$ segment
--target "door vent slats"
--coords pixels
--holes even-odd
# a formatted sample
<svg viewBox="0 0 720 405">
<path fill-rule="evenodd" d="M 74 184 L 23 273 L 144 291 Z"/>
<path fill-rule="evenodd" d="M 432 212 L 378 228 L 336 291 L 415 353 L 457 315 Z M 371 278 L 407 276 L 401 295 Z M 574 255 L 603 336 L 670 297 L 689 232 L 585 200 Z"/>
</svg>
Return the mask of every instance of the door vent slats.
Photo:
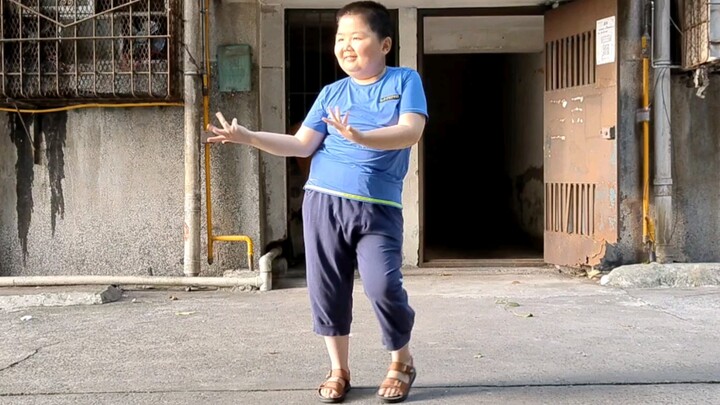
<svg viewBox="0 0 720 405">
<path fill-rule="evenodd" d="M 596 185 L 587 183 L 545 183 L 545 231 L 590 236 L 594 235 L 594 221 L 595 207 Z"/>
<path fill-rule="evenodd" d="M 545 43 L 545 51 L 546 91 L 550 91 L 594 84 L 596 80 L 595 37 L 595 29 Z"/>
</svg>

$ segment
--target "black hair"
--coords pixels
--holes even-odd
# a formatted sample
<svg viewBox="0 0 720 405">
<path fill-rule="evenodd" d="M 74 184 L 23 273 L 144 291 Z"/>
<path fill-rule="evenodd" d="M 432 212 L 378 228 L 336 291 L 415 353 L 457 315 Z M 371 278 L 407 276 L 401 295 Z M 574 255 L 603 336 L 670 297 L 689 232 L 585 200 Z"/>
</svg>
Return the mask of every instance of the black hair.
<svg viewBox="0 0 720 405">
<path fill-rule="evenodd" d="M 393 31 L 393 24 L 388 9 L 383 5 L 374 1 L 356 1 L 346 5 L 337 12 L 336 19 L 338 22 L 343 16 L 350 15 L 357 15 L 362 16 L 372 31 L 382 40 L 388 37 L 392 38 Z"/>
</svg>

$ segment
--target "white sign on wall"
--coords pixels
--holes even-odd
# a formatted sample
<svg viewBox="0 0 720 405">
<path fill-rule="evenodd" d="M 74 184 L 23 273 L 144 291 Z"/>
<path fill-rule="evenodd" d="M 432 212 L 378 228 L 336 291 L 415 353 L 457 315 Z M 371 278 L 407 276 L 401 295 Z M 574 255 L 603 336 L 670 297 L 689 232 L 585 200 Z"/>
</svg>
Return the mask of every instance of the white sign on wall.
<svg viewBox="0 0 720 405">
<path fill-rule="evenodd" d="M 615 16 L 606 18 L 596 21 L 596 64 L 599 65 L 611 63 L 615 63 L 616 44 L 615 21 Z"/>
</svg>

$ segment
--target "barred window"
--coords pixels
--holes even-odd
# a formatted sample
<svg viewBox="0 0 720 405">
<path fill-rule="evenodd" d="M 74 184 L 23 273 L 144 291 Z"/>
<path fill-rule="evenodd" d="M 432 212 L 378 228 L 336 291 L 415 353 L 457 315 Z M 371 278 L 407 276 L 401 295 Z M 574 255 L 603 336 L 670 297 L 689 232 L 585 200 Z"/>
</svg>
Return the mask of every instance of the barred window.
<svg viewBox="0 0 720 405">
<path fill-rule="evenodd" d="M 179 0 L 0 0 L 0 98 L 38 103 L 56 100 L 89 101 L 178 99 L 178 85 L 179 59 L 177 49 L 179 30 L 177 26 Z"/>
</svg>

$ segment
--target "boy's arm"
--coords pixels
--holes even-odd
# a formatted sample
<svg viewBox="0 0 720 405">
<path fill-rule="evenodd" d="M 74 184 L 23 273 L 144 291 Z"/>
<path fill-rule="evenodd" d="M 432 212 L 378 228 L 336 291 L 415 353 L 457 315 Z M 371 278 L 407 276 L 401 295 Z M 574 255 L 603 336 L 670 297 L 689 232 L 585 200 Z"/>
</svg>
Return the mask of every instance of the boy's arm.
<svg viewBox="0 0 720 405">
<path fill-rule="evenodd" d="M 376 129 L 364 132 L 359 131 L 347 124 L 348 120 L 348 114 L 341 119 L 336 112 L 330 111 L 330 117 L 323 120 L 330 125 L 332 125 L 345 137 L 349 140 L 370 148 L 384 150 L 395 150 L 407 148 L 415 144 L 420 140 L 425 126 L 426 120 L 425 116 L 417 113 L 405 113 L 400 115 L 397 125 Z"/>
<path fill-rule="evenodd" d="M 289 157 L 291 156 L 306 157 L 310 156 L 316 151 L 325 136 L 319 132 L 305 126 L 301 126 L 297 133 L 291 136 L 282 134 L 267 132 L 251 132 L 247 144 L 277 156 Z"/>
<path fill-rule="evenodd" d="M 222 129 L 209 124 L 208 131 L 216 135 L 207 139 L 206 142 L 213 143 L 235 143 L 249 145 L 257 148 L 274 155 L 287 157 L 292 156 L 307 157 L 313 154 L 324 138 L 323 134 L 315 130 L 302 125 L 295 135 L 289 135 L 269 132 L 255 131 L 251 131 L 237 123 L 237 119 L 233 119 L 232 123 L 227 122 L 220 112 L 216 114 L 222 126 Z"/>
</svg>

